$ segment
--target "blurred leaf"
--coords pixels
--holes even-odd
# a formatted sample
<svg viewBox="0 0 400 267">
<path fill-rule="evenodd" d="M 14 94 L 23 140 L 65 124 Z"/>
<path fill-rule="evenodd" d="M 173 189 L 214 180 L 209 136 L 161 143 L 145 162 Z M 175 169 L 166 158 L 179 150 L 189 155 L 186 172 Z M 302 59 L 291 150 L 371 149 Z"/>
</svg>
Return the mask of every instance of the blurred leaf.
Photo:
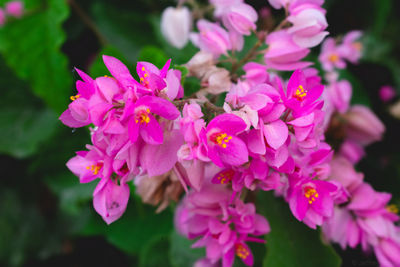
<svg viewBox="0 0 400 267">
<path fill-rule="evenodd" d="M 83 184 L 79 183 L 79 179 L 71 173 L 67 172 L 60 175 L 56 176 L 47 177 L 45 181 L 52 191 L 54 193 L 59 196 L 60 205 L 61 209 L 69 214 L 79 214 L 82 206 L 88 206 L 93 196 L 93 192 L 96 186 L 96 182 L 87 183 Z"/>
<path fill-rule="evenodd" d="M 125 214 L 117 221 L 109 225 L 104 222 L 98 214 L 94 214 L 94 210 L 88 225 L 83 229 L 82 234 L 87 235 L 104 235 L 108 241 L 120 249 L 128 253 L 135 255 L 139 255 L 147 245 L 154 240 L 167 236 L 172 230 L 172 215 L 170 211 L 166 210 L 159 214 L 155 214 L 154 208 L 145 206 L 133 197 L 131 197 Z"/>
<path fill-rule="evenodd" d="M 0 153 L 5 153 L 13 156 L 19 158 L 27 157 L 35 153 L 38 149 L 40 144 L 45 141 L 53 135 L 58 124 L 59 123 L 55 114 L 51 111 L 42 107 L 41 103 L 36 97 L 32 95 L 26 84 L 17 78 L 1 61 L 0 66 L 2 70 L 0 73 L 0 88 L 3 94 L 0 100 Z"/>
<path fill-rule="evenodd" d="M 136 63 L 141 47 L 154 43 L 154 35 L 152 31 L 151 26 L 147 20 L 148 14 L 126 9 L 118 9 L 111 0 L 110 2 L 96 2 L 93 6 L 92 11 L 96 24 L 101 32 L 112 46 L 121 51 L 127 61 Z"/>
<path fill-rule="evenodd" d="M 170 249 L 170 246 L 169 239 L 167 236 L 162 238 L 156 238 L 158 239 L 152 241 L 148 246 L 144 248 L 140 256 L 140 266 L 143 267 L 160 267 L 158 266 L 167 267 L 171 267 L 171 265 L 169 261 L 168 253 Z"/>
<path fill-rule="evenodd" d="M 189 96 L 199 91 L 201 87 L 200 81 L 198 78 L 194 77 L 186 77 L 184 82 L 183 89 L 184 87 L 184 92 L 185 96 Z"/>
<path fill-rule="evenodd" d="M 101 50 L 94 61 L 90 67 L 89 71 L 90 75 L 94 78 L 102 76 L 109 74 L 109 72 L 106 67 L 103 61 L 102 57 L 103 55 L 112 56 L 120 60 L 125 63 L 127 67 L 131 69 L 131 65 L 126 63 L 123 54 L 116 48 L 110 45 L 108 45 Z"/>
<path fill-rule="evenodd" d="M 302 223 L 297 221 L 291 213 L 288 207 L 288 204 L 279 199 L 275 198 L 272 193 L 260 192 L 258 195 L 258 203 L 263 203 L 263 205 L 258 205 L 260 213 L 264 215 L 268 220 L 271 227 L 271 232 L 266 236 L 267 244 L 267 255 L 264 261 L 264 266 L 269 267 L 286 267 L 284 266 L 292 267 L 301 266 L 314 267 L 329 267 L 340 266 L 341 260 L 332 247 L 323 244 L 319 236 L 318 231 L 309 228 Z"/>
<path fill-rule="evenodd" d="M 64 33 L 61 27 L 63 21 L 67 18 L 69 11 L 67 4 L 65 0 L 49 0 L 41 2 L 37 1 L 26 1 L 28 12 L 23 18 L 11 21 L 0 29 L 0 51 L 3 55 L 7 63 L 14 71 L 18 77 L 28 81 L 31 85 L 34 93 L 44 99 L 45 102 L 56 111 L 61 112 L 67 105 L 71 86 L 72 76 L 67 67 L 67 58 L 61 53 L 60 49 L 65 39 Z"/>
<path fill-rule="evenodd" d="M 205 248 L 191 248 L 193 241 L 187 239 L 186 237 L 182 236 L 175 231 L 171 233 L 171 244 L 169 253 L 171 262 L 174 267 L 183 267 L 192 266 L 199 259 L 205 257 Z"/>
<path fill-rule="evenodd" d="M 146 61 L 151 63 L 155 65 L 156 67 L 161 68 L 163 67 L 168 59 L 167 55 L 160 48 L 153 46 L 146 46 L 141 49 L 141 50 L 139 54 L 138 61 Z"/>
</svg>

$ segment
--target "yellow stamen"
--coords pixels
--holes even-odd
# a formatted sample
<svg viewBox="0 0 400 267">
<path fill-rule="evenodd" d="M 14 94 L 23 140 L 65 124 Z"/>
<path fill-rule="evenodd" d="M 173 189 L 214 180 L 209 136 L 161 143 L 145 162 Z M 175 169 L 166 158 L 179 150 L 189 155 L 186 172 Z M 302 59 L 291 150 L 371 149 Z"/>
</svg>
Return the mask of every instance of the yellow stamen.
<svg viewBox="0 0 400 267">
<path fill-rule="evenodd" d="M 295 98 L 300 101 L 303 101 L 303 98 L 307 96 L 307 90 L 301 85 L 299 85 L 296 91 L 293 96 Z"/>
<path fill-rule="evenodd" d="M 71 95 L 70 100 L 73 101 L 79 98 L 81 96 L 78 94 L 74 96 L 72 96 Z"/>
<path fill-rule="evenodd" d="M 217 177 L 217 178 L 220 182 L 221 184 L 225 184 L 231 181 L 235 172 L 231 169 L 229 170 L 227 170 L 220 173 Z"/>
<path fill-rule="evenodd" d="M 399 213 L 399 209 L 398 208 L 395 204 L 391 204 L 391 205 L 386 206 L 386 210 L 392 213 L 396 213 L 395 214 Z"/>
<path fill-rule="evenodd" d="M 250 255 L 250 253 L 246 247 L 245 247 L 241 244 L 236 244 L 235 247 L 236 255 L 240 258 L 244 260 Z"/>
<path fill-rule="evenodd" d="M 211 141 L 212 141 L 216 144 L 217 144 L 223 148 L 227 148 L 227 144 L 232 138 L 232 136 L 229 136 L 225 133 L 219 133 L 217 134 L 213 134 L 215 135 L 211 136 Z"/>
<path fill-rule="evenodd" d="M 319 195 L 316 190 L 317 189 L 315 189 L 311 187 L 307 187 L 305 190 L 304 195 L 308 200 L 308 203 L 311 204 L 319 197 Z"/>
<path fill-rule="evenodd" d="M 98 164 L 94 164 L 94 165 L 87 166 L 86 168 L 87 170 L 91 170 L 95 176 L 96 175 L 97 175 L 102 166 Z"/>
<path fill-rule="evenodd" d="M 150 121 L 150 116 L 149 118 L 150 110 L 151 109 L 147 108 L 142 110 L 141 110 L 137 112 L 135 118 L 135 122 L 138 123 L 142 124 L 144 123 L 148 124 Z"/>
</svg>

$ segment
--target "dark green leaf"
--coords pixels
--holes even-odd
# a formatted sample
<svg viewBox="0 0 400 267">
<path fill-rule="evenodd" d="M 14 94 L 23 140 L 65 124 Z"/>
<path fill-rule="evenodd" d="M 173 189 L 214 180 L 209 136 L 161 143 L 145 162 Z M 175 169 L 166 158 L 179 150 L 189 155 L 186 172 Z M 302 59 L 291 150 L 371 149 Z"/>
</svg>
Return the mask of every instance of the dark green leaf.
<svg viewBox="0 0 400 267">
<path fill-rule="evenodd" d="M 72 79 L 72 75 L 67 66 L 67 58 L 61 53 L 60 49 L 65 39 L 65 36 L 61 26 L 63 22 L 68 16 L 69 10 L 65 0 L 49 0 L 45 1 L 26 1 L 27 13 L 23 18 L 11 21 L 0 29 L 0 51 L 4 57 L 7 63 L 19 77 L 29 82 L 35 94 L 45 100 L 45 102 L 57 112 L 64 110 L 68 103 Z"/>
<path fill-rule="evenodd" d="M 168 59 L 167 55 L 160 48 L 153 46 L 146 46 L 141 49 L 141 50 L 139 54 L 138 61 L 145 61 L 149 62 L 153 64 L 159 68 L 162 68 Z"/>
<path fill-rule="evenodd" d="M 319 236 L 318 231 L 309 228 L 305 225 L 295 219 L 288 208 L 288 204 L 279 199 L 275 198 L 272 193 L 260 192 L 258 197 L 258 203 L 263 205 L 258 205 L 260 213 L 267 217 L 271 227 L 271 231 L 267 236 L 267 255 L 262 266 L 269 267 L 301 267 L 305 266 L 310 267 L 337 267 L 341 265 L 341 260 L 332 247 L 323 244 Z"/>
<path fill-rule="evenodd" d="M 187 238 L 181 235 L 174 231 L 171 235 L 170 258 L 171 262 L 174 267 L 183 267 L 192 266 L 199 259 L 205 257 L 205 248 L 198 249 L 200 248 L 191 248 L 193 241 L 188 240 Z"/>
</svg>

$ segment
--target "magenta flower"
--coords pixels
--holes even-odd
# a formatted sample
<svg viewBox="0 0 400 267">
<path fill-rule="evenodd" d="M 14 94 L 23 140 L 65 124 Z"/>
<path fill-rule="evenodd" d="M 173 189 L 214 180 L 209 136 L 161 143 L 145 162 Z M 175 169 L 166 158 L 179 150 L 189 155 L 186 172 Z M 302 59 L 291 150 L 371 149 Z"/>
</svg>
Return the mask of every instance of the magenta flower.
<svg viewBox="0 0 400 267">
<path fill-rule="evenodd" d="M 294 117 L 302 116 L 310 113 L 314 110 L 322 108 L 323 102 L 321 101 L 317 101 L 321 95 L 324 89 L 324 86 L 319 84 L 315 85 L 316 84 L 310 81 L 301 70 L 296 70 L 292 75 L 289 80 L 287 87 L 286 94 L 279 84 L 280 92 L 283 102 L 285 106 L 292 110 Z"/>
<path fill-rule="evenodd" d="M 168 120 L 174 120 L 179 117 L 180 113 L 172 103 L 164 99 L 158 97 L 150 96 L 144 96 L 137 101 L 132 107 L 132 114 L 128 124 L 129 135 L 131 142 L 136 142 L 140 133 L 140 135 L 146 143 L 153 144 L 161 144 L 163 141 L 163 131 L 158 121 L 152 114 L 156 114 Z"/>
<path fill-rule="evenodd" d="M 385 102 L 385 103 L 390 101 L 396 96 L 396 92 L 394 88 L 390 86 L 382 86 L 379 90 L 379 96 L 382 101 Z"/>
<path fill-rule="evenodd" d="M 312 228 L 322 224 L 325 218 L 332 216 L 334 204 L 331 194 L 339 188 L 332 183 L 318 180 L 303 179 L 299 181 L 289 189 L 288 200 L 292 213 L 299 221 L 303 221 Z M 297 178 L 290 178 L 296 180 Z"/>
<path fill-rule="evenodd" d="M 206 145 L 208 152 L 208 156 L 217 166 L 222 167 L 226 165 L 238 166 L 248 162 L 248 151 L 244 142 L 236 136 L 238 134 L 246 129 L 246 123 L 238 116 L 231 114 L 224 114 L 218 116 L 211 120 L 206 129 L 202 133 L 202 142 Z"/>
<path fill-rule="evenodd" d="M 6 22 L 6 15 L 3 9 L 1 7 L 0 10 L 0 27 L 4 25 Z"/>
<path fill-rule="evenodd" d="M 96 188 L 93 194 L 93 205 L 95 209 L 102 217 L 107 224 L 109 224 L 120 218 L 125 211 L 129 198 L 129 186 L 121 179 L 119 186 L 116 181 L 114 181 L 110 178 L 103 178 L 99 183 Z"/>
<path fill-rule="evenodd" d="M 6 4 L 5 9 L 7 14 L 12 16 L 18 18 L 22 17 L 24 10 L 24 3 L 21 1 L 11 1 L 7 3 Z"/>
</svg>

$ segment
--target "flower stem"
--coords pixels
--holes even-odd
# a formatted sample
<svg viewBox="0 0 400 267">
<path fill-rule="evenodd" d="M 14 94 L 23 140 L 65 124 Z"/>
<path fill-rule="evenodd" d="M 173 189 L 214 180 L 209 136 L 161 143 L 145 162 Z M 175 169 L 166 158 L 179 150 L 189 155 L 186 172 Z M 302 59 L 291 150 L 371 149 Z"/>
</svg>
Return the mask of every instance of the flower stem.
<svg viewBox="0 0 400 267">
<path fill-rule="evenodd" d="M 68 2 L 71 7 L 84 24 L 92 31 L 102 46 L 105 46 L 108 42 L 104 36 L 101 33 L 97 26 L 85 12 L 78 4 L 75 0 L 68 0 Z"/>
</svg>

